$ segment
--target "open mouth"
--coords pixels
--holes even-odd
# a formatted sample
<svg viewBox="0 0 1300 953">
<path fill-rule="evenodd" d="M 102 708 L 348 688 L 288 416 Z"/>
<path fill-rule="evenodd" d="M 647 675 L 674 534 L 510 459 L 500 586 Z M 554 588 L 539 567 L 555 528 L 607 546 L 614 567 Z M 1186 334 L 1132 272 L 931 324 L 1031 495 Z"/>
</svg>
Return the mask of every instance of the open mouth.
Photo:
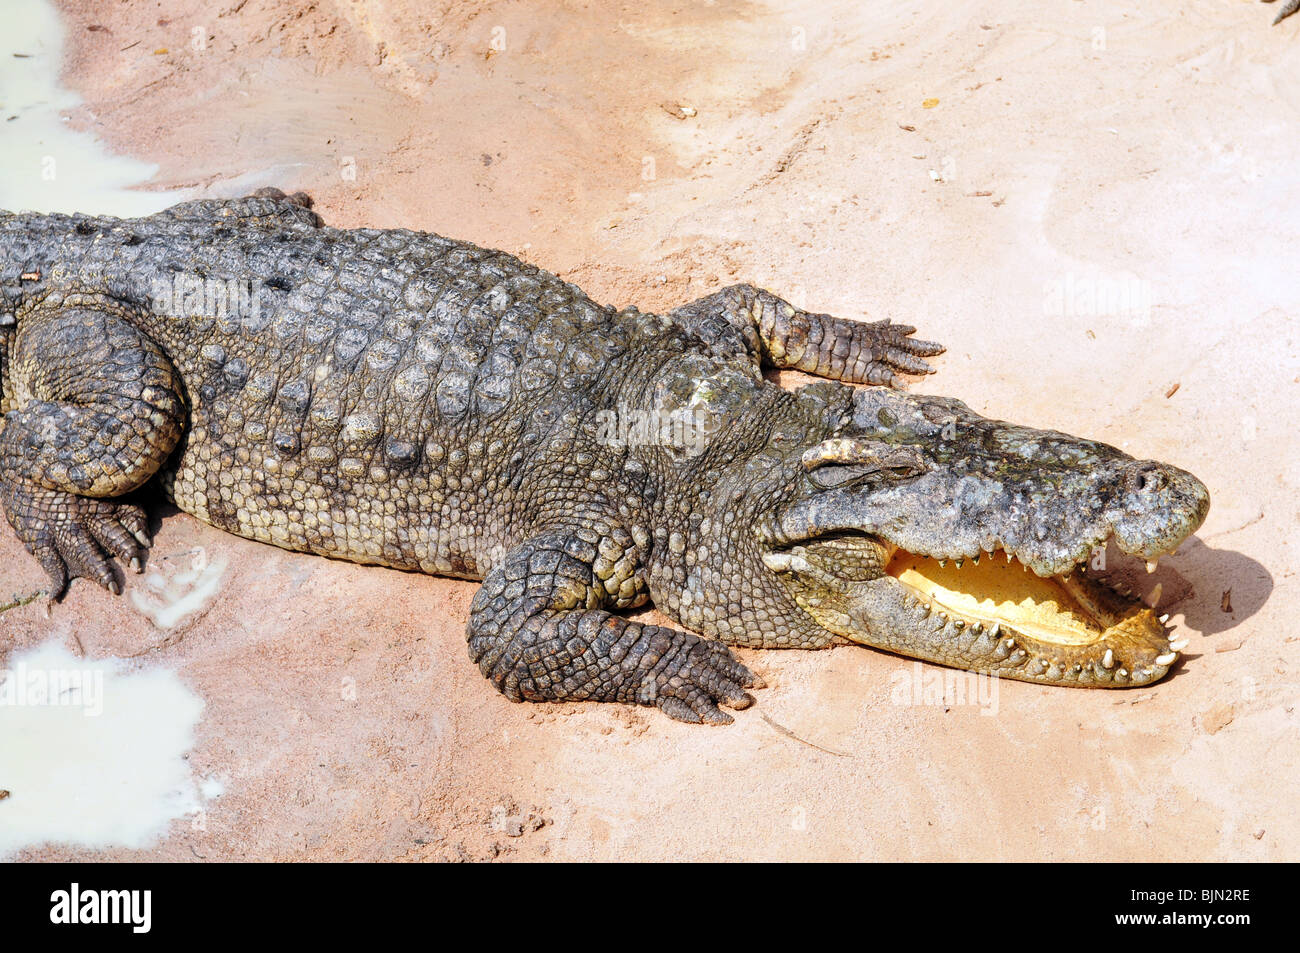
<svg viewBox="0 0 1300 953">
<path fill-rule="evenodd" d="M 1133 687 L 1157 681 L 1174 665 L 1187 642 L 1170 640 L 1163 615 L 1097 576 L 1084 559 L 1066 574 L 1040 576 L 1014 555 L 999 548 L 975 558 L 943 560 L 906 551 L 871 535 L 847 534 L 813 539 L 767 559 L 768 566 L 784 574 L 798 603 L 823 627 L 845 639 L 926 660 L 1027 681 L 1079 687 Z"/>
<path fill-rule="evenodd" d="M 1065 575 L 1040 577 L 1004 549 L 966 560 L 939 560 L 895 549 L 886 566 L 886 574 L 899 582 L 940 623 L 1001 639 L 1024 653 L 1026 675 L 1045 675 L 1054 669 L 1059 677 L 1084 676 L 1089 683 L 1105 672 L 1117 683 L 1143 683 L 1155 680 L 1176 661 L 1186 642 L 1169 642 L 1164 617 L 1138 600 L 1124 594 L 1090 572 L 1086 561 Z"/>
</svg>

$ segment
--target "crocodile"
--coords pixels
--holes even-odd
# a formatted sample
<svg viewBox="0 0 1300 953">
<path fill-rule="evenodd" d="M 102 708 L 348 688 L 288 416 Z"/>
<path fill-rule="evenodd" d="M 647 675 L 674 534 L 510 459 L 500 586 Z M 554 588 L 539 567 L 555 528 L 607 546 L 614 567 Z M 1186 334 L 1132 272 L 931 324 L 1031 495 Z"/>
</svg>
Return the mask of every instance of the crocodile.
<svg viewBox="0 0 1300 953">
<path fill-rule="evenodd" d="M 0 213 L 0 504 L 20 540 L 50 575 L 52 601 L 78 576 L 120 593 L 119 565 L 142 571 L 151 537 L 139 490 L 154 484 L 182 510 L 219 529 L 289 550 L 479 581 L 466 626 L 470 657 L 511 701 L 600 700 L 655 706 L 679 721 L 727 724 L 764 683 L 731 648 L 818 648 L 855 643 L 974 672 L 1060 686 L 1132 687 L 1162 679 L 1183 649 L 1149 607 L 1120 591 L 1090 565 L 1100 546 L 1154 561 L 1194 533 L 1209 509 L 1207 489 L 1188 472 L 1089 440 L 985 418 L 957 400 L 902 390 L 943 348 L 888 320 L 869 323 L 806 311 L 750 284 L 728 287 L 661 315 L 599 305 L 573 285 L 509 254 L 419 231 L 327 228 L 305 195 L 266 190 L 241 199 L 192 201 L 137 219 L 54 214 Z M 792 368 L 823 379 L 791 391 L 764 375 L 764 368 Z M 657 625 L 626 613 L 650 602 L 678 625 Z"/>
</svg>

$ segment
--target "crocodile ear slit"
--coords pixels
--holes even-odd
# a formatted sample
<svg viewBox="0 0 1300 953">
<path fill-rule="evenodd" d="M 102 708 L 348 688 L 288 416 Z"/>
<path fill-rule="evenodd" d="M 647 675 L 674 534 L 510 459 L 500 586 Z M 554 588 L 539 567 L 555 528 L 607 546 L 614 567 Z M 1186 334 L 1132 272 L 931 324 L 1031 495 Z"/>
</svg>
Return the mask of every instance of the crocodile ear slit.
<svg viewBox="0 0 1300 953">
<path fill-rule="evenodd" d="M 928 462 L 916 448 L 853 437 L 828 439 L 805 451 L 801 459 L 804 469 L 809 472 L 828 465 L 844 465 L 864 468 L 869 471 L 892 471 L 898 475 L 918 475 L 930 469 Z"/>
</svg>

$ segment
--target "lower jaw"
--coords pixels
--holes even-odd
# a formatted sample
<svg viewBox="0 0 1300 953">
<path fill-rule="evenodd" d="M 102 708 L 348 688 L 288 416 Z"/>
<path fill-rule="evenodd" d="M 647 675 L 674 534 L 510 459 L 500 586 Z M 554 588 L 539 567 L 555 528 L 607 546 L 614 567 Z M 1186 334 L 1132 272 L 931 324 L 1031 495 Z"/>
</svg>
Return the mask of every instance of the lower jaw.
<svg viewBox="0 0 1300 953">
<path fill-rule="evenodd" d="M 1041 579 L 1001 552 L 986 555 L 978 567 L 940 566 L 933 560 L 898 551 L 889 560 L 886 572 L 897 590 L 898 604 L 892 613 L 877 605 L 869 615 L 876 620 L 868 633 L 835 617 L 822 622 L 844 638 L 924 660 L 983 673 L 1042 684 L 1100 688 L 1140 687 L 1161 680 L 1178 658 L 1164 627 L 1150 608 L 1122 597 L 1105 585 L 1078 572 L 1067 578 Z"/>
</svg>

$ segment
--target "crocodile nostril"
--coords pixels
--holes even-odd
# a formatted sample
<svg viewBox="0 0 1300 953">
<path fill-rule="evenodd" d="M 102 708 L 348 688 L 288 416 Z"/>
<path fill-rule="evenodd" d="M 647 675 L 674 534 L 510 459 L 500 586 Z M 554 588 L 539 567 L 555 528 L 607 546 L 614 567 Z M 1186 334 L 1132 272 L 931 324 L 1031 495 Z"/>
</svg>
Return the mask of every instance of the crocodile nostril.
<svg viewBox="0 0 1300 953">
<path fill-rule="evenodd" d="M 1129 474 L 1129 487 L 1134 491 L 1148 494 L 1157 492 L 1165 486 L 1166 480 L 1162 471 L 1156 467 L 1147 466 L 1132 470 Z"/>
</svg>

